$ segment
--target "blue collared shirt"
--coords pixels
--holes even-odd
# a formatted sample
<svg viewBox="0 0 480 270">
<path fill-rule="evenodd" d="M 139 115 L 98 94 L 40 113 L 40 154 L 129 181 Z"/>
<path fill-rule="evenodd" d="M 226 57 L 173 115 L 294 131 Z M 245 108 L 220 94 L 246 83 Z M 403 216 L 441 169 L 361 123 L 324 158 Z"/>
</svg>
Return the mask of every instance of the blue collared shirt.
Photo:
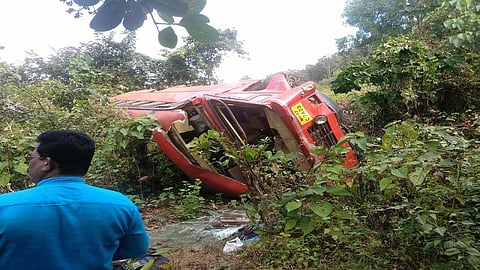
<svg viewBox="0 0 480 270">
<path fill-rule="evenodd" d="M 86 184 L 82 178 L 61 176 L 42 180 L 33 188 L 0 195 L 0 269 L 4 270 L 27 269 L 42 269 L 55 270 L 76 269 L 81 270 L 112 269 L 112 260 L 141 257 L 148 252 L 148 235 L 143 224 L 142 219 L 137 207 L 123 194 L 113 191 L 96 187 Z"/>
</svg>

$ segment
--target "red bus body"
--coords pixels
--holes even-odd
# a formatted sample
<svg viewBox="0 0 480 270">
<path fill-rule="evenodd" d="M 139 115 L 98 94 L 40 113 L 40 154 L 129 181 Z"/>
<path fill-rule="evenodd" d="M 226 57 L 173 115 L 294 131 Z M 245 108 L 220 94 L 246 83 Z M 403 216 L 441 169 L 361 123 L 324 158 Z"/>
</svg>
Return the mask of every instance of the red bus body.
<svg viewBox="0 0 480 270">
<path fill-rule="evenodd" d="M 333 146 L 345 135 L 341 125 L 341 110 L 336 104 L 317 89 L 315 83 L 309 82 L 292 88 L 283 74 L 279 73 L 268 80 L 247 80 L 236 83 L 189 87 L 181 86 L 160 90 L 143 90 L 130 92 L 113 97 L 117 107 L 124 109 L 134 117 L 146 114 L 154 114 L 163 128 L 154 131 L 154 140 L 166 155 L 192 180 L 199 179 L 205 187 L 214 192 L 223 193 L 230 196 L 237 196 L 248 191 L 246 186 L 242 181 L 243 175 L 239 168 L 231 168 L 226 172 L 219 169 L 200 157 L 189 152 L 187 145 L 192 139 L 211 129 L 227 134 L 230 139 L 252 144 L 259 138 L 267 136 L 273 139 L 276 150 L 281 150 L 286 153 L 299 152 L 301 169 L 309 169 L 318 158 L 311 154 L 309 150 L 318 145 Z M 346 155 L 346 166 L 350 167 L 357 164 L 355 154 L 350 150 Z"/>
</svg>

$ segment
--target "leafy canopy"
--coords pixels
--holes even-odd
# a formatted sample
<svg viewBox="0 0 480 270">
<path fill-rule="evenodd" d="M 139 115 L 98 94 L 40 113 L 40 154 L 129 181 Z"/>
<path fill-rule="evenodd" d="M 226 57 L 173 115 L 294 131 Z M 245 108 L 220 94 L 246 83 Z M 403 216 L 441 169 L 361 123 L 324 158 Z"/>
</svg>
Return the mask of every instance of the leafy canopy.
<svg viewBox="0 0 480 270">
<path fill-rule="evenodd" d="M 185 38 L 183 46 L 171 51 L 164 50 L 162 57 L 158 59 L 147 56 L 135 51 L 135 32 L 128 31 L 121 41 L 114 41 L 114 33 L 104 34 L 98 32 L 96 40 L 73 47 L 67 47 L 60 49 L 57 53 L 46 58 L 40 57 L 32 53 L 26 59 L 19 72 L 24 81 L 28 83 L 48 79 L 60 81 L 76 92 L 104 89 L 111 94 L 116 94 L 113 90 L 122 92 L 146 88 L 163 88 L 176 85 L 189 85 L 210 84 L 218 82 L 215 72 L 227 54 L 233 53 L 242 56 L 247 53 L 242 49 L 242 42 L 236 39 L 236 30 L 220 30 L 219 39 L 213 43 L 202 43 L 190 37 Z M 69 97 L 73 98 L 77 94 L 72 93 Z"/>
<path fill-rule="evenodd" d="M 172 26 L 183 27 L 191 37 L 201 42 L 207 43 L 211 43 L 217 40 L 219 36 L 218 31 L 208 24 L 210 19 L 201 13 L 206 4 L 206 0 L 72 0 L 60 0 L 70 6 L 67 12 L 73 14 L 77 18 L 83 16 L 83 10 L 94 16 L 90 22 L 90 27 L 96 31 L 110 31 L 122 24 L 125 29 L 134 31 L 141 27 L 149 16 L 156 27 L 158 32 L 158 40 L 161 45 L 168 48 L 175 48 L 178 41 L 178 37 Z"/>
</svg>

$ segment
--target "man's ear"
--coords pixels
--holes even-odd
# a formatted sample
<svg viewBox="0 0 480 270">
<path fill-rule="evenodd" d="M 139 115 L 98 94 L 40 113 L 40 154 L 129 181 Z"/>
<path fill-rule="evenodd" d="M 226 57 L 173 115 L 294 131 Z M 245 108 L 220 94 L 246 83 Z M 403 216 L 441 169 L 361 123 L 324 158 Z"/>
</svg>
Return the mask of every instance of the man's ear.
<svg viewBox="0 0 480 270">
<path fill-rule="evenodd" d="M 42 159 L 43 164 L 42 165 L 42 169 L 45 171 L 50 171 L 54 169 L 55 164 L 54 162 L 50 157 L 46 157 L 43 161 Z"/>
</svg>

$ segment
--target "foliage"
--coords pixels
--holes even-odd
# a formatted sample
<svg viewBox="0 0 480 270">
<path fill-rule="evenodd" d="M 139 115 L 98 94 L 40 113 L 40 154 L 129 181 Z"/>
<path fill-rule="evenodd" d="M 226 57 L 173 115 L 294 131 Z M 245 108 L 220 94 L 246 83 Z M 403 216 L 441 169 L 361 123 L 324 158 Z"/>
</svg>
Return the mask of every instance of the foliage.
<svg viewBox="0 0 480 270">
<path fill-rule="evenodd" d="M 233 145 L 218 132 L 212 131 L 204 134 L 194 139 L 189 145 L 193 152 L 213 162 L 236 163 L 242 170 L 249 193 L 243 197 L 244 205 L 252 221 L 266 225 L 266 230 L 279 230 L 294 235 L 309 235 L 314 229 L 316 225 L 327 220 L 334 209 L 334 196 L 349 196 L 348 192 L 340 186 L 332 186 L 331 183 L 342 182 L 344 169 L 341 165 L 344 153 L 343 141 L 335 148 L 330 150 L 319 148 L 312 153 L 324 157 L 323 161 L 314 166 L 311 171 L 303 172 L 298 169 L 296 157 L 296 153 L 285 154 L 281 151 L 276 152 L 271 149 L 271 138 L 262 139 L 258 144 L 248 144 L 238 148 Z M 212 157 L 219 156 L 228 157 L 229 159 L 216 160 Z M 329 164 L 327 169 L 323 168 Z"/>
<path fill-rule="evenodd" d="M 479 16 L 480 6 L 475 0 L 453 0 L 451 1 L 441 1 L 441 6 L 429 15 L 426 19 L 426 25 L 436 31 L 429 31 L 431 35 L 433 34 L 436 39 L 443 40 L 454 48 L 470 53 L 479 53 L 478 45 L 480 38 L 480 14 Z M 443 28 L 438 28 L 439 24 Z M 443 39 L 445 35 L 448 39 Z"/>
<path fill-rule="evenodd" d="M 334 76 L 335 73 L 343 66 L 342 58 L 337 54 L 330 56 L 326 56 L 318 60 L 315 65 L 307 65 L 304 70 L 305 76 L 306 79 L 318 82 L 324 79 L 329 79 Z"/>
<path fill-rule="evenodd" d="M 46 80 L 27 85 L 19 83 L 2 88 L 2 92 L 11 105 L 2 107 L 0 123 L 3 135 L 1 140 L 0 153 L 0 173 L 1 185 L 4 189 L 8 183 L 13 190 L 23 189 L 31 185 L 26 172 L 27 166 L 23 155 L 32 151 L 36 143 L 36 136 L 45 130 L 54 129 L 72 129 L 84 131 L 95 139 L 97 144 L 97 149 L 93 163 L 85 179 L 90 183 L 122 191 L 126 193 L 137 194 L 142 198 L 161 191 L 165 186 L 172 186 L 179 178 L 184 177 L 178 170 L 161 152 L 151 139 L 152 129 L 158 126 L 148 117 L 132 120 L 123 113 L 117 110 L 108 100 L 105 94 L 92 91 L 82 95 L 77 92 L 72 96 L 65 94 L 67 87 L 61 83 L 51 80 Z"/>
<path fill-rule="evenodd" d="M 296 154 L 286 155 L 282 152 L 275 154 L 269 150 L 271 139 L 268 138 L 260 140 L 259 144 L 253 145 L 246 145 L 239 148 L 217 131 L 209 130 L 209 131 L 192 140 L 188 145 L 190 150 L 200 156 L 205 160 L 209 160 L 212 165 L 218 168 L 227 168 L 233 164 L 238 165 L 243 172 L 245 178 L 245 182 L 250 193 L 249 198 L 243 198 L 249 202 L 245 206 L 251 216 L 251 220 L 258 220 L 266 224 L 272 224 L 276 218 L 270 204 L 279 199 L 279 195 L 290 185 L 296 184 L 297 178 L 293 176 L 296 169 L 293 162 Z"/>
<path fill-rule="evenodd" d="M 353 89 L 358 90 L 363 89 L 367 85 L 373 86 L 373 91 L 368 91 L 359 100 L 371 114 L 372 120 L 377 122 L 381 126 L 391 121 L 399 119 L 405 119 L 414 115 L 421 116 L 427 116 L 437 111 L 444 112 L 459 112 L 469 109 L 478 110 L 480 106 L 480 100 L 473 94 L 478 91 L 478 75 L 466 61 L 458 55 L 450 55 L 446 52 L 437 50 L 420 41 L 407 37 L 402 37 L 391 40 L 380 46 L 363 62 L 350 66 L 341 72 L 332 82 L 332 89 L 336 92 L 347 92 Z"/>
<path fill-rule="evenodd" d="M 193 182 L 184 180 L 179 182 L 177 178 L 177 183 L 170 183 L 166 186 L 164 182 L 162 191 L 158 194 L 149 194 L 150 196 L 146 197 L 141 194 L 137 196 L 138 192 L 131 192 L 131 194 L 127 195 L 136 205 L 140 209 L 144 209 L 154 207 L 162 210 L 162 212 L 169 212 L 168 217 L 170 221 L 178 222 L 198 218 L 204 213 L 206 206 L 206 196 L 201 192 L 202 190 L 201 181 L 198 180 Z M 150 216 L 145 223 L 163 220 L 162 223 L 166 221 L 161 217 L 155 216 Z"/>
<path fill-rule="evenodd" d="M 398 0 L 350 0 L 346 2 L 343 14 L 346 23 L 358 29 L 355 37 L 348 37 L 337 40 L 337 46 L 340 51 L 344 51 L 353 48 L 363 51 L 363 55 L 365 55 L 377 46 L 387 41 L 389 38 L 410 33 L 415 26 L 422 24 L 424 14 L 427 10 L 431 9 L 434 3 L 424 3 L 427 1 L 421 0 L 408 1 Z"/>
<path fill-rule="evenodd" d="M 364 222 L 377 233 L 377 239 L 388 246 L 398 248 L 399 254 L 390 254 L 393 260 L 419 268 L 422 264 L 437 267 L 458 268 L 475 266 L 480 258 L 478 251 L 478 235 L 472 225 L 478 223 L 478 198 L 474 194 L 478 187 L 477 181 L 479 154 L 475 141 L 466 140 L 454 128 L 425 126 L 409 122 L 402 122 L 387 126 L 382 140 L 370 146 L 366 153 L 366 163 L 361 168 L 357 183 L 353 188 L 352 193 L 358 196 L 358 216 L 365 217 Z M 421 265 L 415 265 L 415 259 Z M 412 261 L 404 260 L 410 257 Z"/>
<path fill-rule="evenodd" d="M 55 96 L 50 95 L 50 90 L 57 85 L 46 82 L 33 85 L 25 86 L 18 79 L 4 85 L 1 89 L 3 103 L 0 112 L 2 116 L 0 119 L 0 126 L 2 130 L 0 162 L 1 166 L 0 177 L 1 181 L 0 186 L 4 187 L 8 185 L 9 189 L 16 190 L 23 189 L 29 186 L 30 182 L 27 175 L 27 164 L 23 156 L 32 151 L 36 144 L 35 137 L 38 135 L 41 128 L 54 129 L 64 125 L 73 124 L 78 118 L 72 117 L 66 121 L 70 114 L 66 112 L 52 111 L 53 106 L 51 101 L 55 99 Z"/>
<path fill-rule="evenodd" d="M 160 126 L 152 115 L 146 115 L 133 119 L 126 116 L 120 116 L 106 128 L 102 144 L 98 147 L 97 154 L 89 175 L 86 179 L 90 182 L 97 185 L 112 188 L 127 194 L 138 195 L 140 199 L 144 200 L 147 196 L 158 194 L 166 187 L 175 186 L 178 179 L 181 174 L 178 170 L 166 157 L 160 150 L 152 139 L 152 132 Z"/>
<path fill-rule="evenodd" d="M 242 42 L 236 40 L 236 30 L 227 29 L 220 32 L 220 38 L 216 42 L 208 44 L 199 42 L 191 38 L 185 39 L 185 45 L 174 51 L 169 52 L 165 51 L 161 59 L 155 59 L 135 52 L 135 35 L 130 32 L 119 42 L 115 41 L 112 34 L 108 36 L 98 35 L 96 41 L 82 44 L 77 47 L 69 47 L 61 49 L 58 53 L 45 59 L 33 54 L 26 58 L 24 64 L 17 69 L 24 82 L 29 83 L 50 79 L 62 82 L 66 87 L 57 90 L 63 92 L 70 99 L 86 96 L 91 92 L 99 92 L 110 96 L 118 93 L 147 88 L 163 88 L 179 85 L 206 85 L 219 82 L 214 72 L 228 53 L 234 53 L 240 56 L 246 54 L 242 48 Z"/>
<path fill-rule="evenodd" d="M 3 130 L 2 145 L 0 152 L 0 180 L 1 192 L 23 189 L 31 185 L 26 172 L 27 167 L 23 156 L 35 147 L 35 137 L 43 131 L 51 129 L 72 129 L 81 130 L 91 135 L 97 142 L 97 152 L 87 180 L 91 183 L 119 190 L 125 193 L 135 195 L 142 200 L 151 195 L 157 194 L 167 187 L 178 187 L 181 179 L 186 178 L 160 151 L 151 139 L 152 129 L 156 127 L 155 121 L 149 118 L 130 119 L 118 111 L 109 101 L 109 97 L 115 94 L 138 88 L 153 86 L 161 87 L 165 81 L 164 77 L 164 64 L 166 60 L 155 60 L 134 52 L 135 44 L 135 34 L 129 33 L 121 42 L 113 41 L 113 35 L 102 36 L 95 42 L 62 49 L 57 54 L 44 59 L 32 54 L 21 67 L 12 67 L 1 62 L 0 69 L 1 84 L 0 93 L 0 126 Z M 238 53 L 244 53 L 234 31 L 224 30 L 220 42 L 213 44 L 201 44 L 190 38 L 187 53 L 192 60 L 194 55 L 201 54 L 197 61 L 188 65 L 197 72 L 188 79 L 195 82 L 200 75 L 205 83 L 209 80 L 213 80 L 213 69 L 219 66 L 224 54 L 232 50 Z"/>
<path fill-rule="evenodd" d="M 98 34 L 95 42 L 84 43 L 76 47 L 68 47 L 61 49 L 55 54 L 45 59 L 32 54 L 25 59 L 25 63 L 20 68 L 20 74 L 25 82 L 30 83 L 47 79 L 59 81 L 68 86 L 69 89 L 62 90 L 71 92 L 69 96 L 77 96 L 79 92 L 102 91 L 110 95 L 121 92 L 148 87 L 157 84 L 161 81 L 163 66 L 162 61 L 135 52 L 135 37 L 134 33 L 128 33 L 120 42 L 115 41 L 112 34 L 106 36 Z"/>
<path fill-rule="evenodd" d="M 201 196 L 200 192 L 201 190 L 201 182 L 198 180 L 193 183 L 189 182 L 183 181 L 184 187 L 179 189 L 179 192 L 175 201 L 176 217 L 180 220 L 186 220 L 196 218 L 201 214 L 204 209 L 205 205 L 205 198 Z"/>
<path fill-rule="evenodd" d="M 428 126 L 412 122 L 398 122 L 387 126 L 381 139 L 367 139 L 360 133 L 348 135 L 351 143 L 357 144 L 361 165 L 350 172 L 342 169 L 335 162 L 322 164 L 316 179 L 333 181 L 333 185 L 319 189 L 314 185 L 299 189 L 286 200 L 283 218 L 280 214 L 275 225 L 261 234 L 262 241 L 246 249 L 242 256 L 250 259 L 247 267 L 269 269 L 281 268 L 288 269 L 382 269 L 388 268 L 407 269 L 476 269 L 480 259 L 478 225 L 480 219 L 477 175 L 480 169 L 480 152 L 477 146 L 479 140 L 467 140 L 455 128 Z M 307 215 L 312 202 L 319 203 L 329 202 L 331 206 Z M 310 224 L 296 227 L 289 224 Z M 328 188 L 336 192 L 327 194 Z M 353 183 L 346 180 L 353 176 Z M 289 223 L 288 218 L 295 220 Z"/>
<path fill-rule="evenodd" d="M 380 45 L 386 42 L 391 38 L 398 37 L 409 34 L 420 27 L 425 28 L 426 13 L 440 5 L 434 1 L 416 0 L 412 1 L 394 0 L 350 0 L 345 3 L 344 10 L 342 16 L 345 20 L 345 23 L 357 30 L 355 34 L 339 38 L 336 41 L 338 53 L 318 59 L 317 63 L 313 65 L 307 65 L 303 71 L 307 80 L 319 81 L 323 79 L 330 79 L 336 75 L 343 69 L 347 68 L 351 65 L 355 66 L 360 64 L 369 53 L 373 51 Z"/>
<path fill-rule="evenodd" d="M 380 127 L 394 120 L 406 119 L 414 115 L 422 117 L 443 113 L 463 112 L 468 110 L 477 111 L 480 107 L 480 101 L 478 97 L 479 81 L 479 70 L 478 43 L 480 24 L 478 13 L 479 7 L 474 0 L 450 1 L 445 0 L 433 1 L 417 1 L 418 5 L 403 1 L 374 1 L 371 6 L 358 4 L 365 2 L 361 0 L 348 2 L 345 9 L 345 15 L 349 24 L 359 26 L 359 32 L 369 33 L 368 37 L 383 42 L 375 44 L 376 48 L 370 48 L 368 56 L 363 60 L 353 63 L 337 75 L 332 82 L 332 87 L 335 92 L 346 92 L 360 89 L 366 94 L 357 101 L 370 116 L 369 121 Z M 387 35 L 380 31 L 384 19 L 388 20 L 392 17 L 390 29 L 402 28 L 406 31 L 394 31 L 395 35 Z M 384 8 L 377 12 L 373 12 L 375 5 L 381 4 L 390 12 L 384 13 Z M 378 20 L 367 20 L 368 14 L 378 16 Z M 350 51 L 353 53 L 361 47 L 355 44 Z M 398 9 L 398 5 L 410 5 L 405 9 Z M 397 10 L 405 10 L 404 14 Z"/>
<path fill-rule="evenodd" d="M 163 78 L 162 87 L 166 87 L 178 85 L 208 85 L 218 83 L 218 79 L 215 76 L 214 70 L 219 67 L 223 59 L 227 53 L 234 53 L 239 56 L 243 57 L 246 53 L 242 48 L 242 42 L 236 40 L 237 34 L 236 30 L 225 29 L 220 31 L 219 39 L 215 42 L 210 44 L 203 44 L 191 38 L 185 38 L 185 45 L 173 52 L 167 52 L 163 55 L 165 59 L 163 73 Z"/>
<path fill-rule="evenodd" d="M 210 43 L 218 40 L 218 31 L 208 24 L 210 18 L 200 13 L 206 4 L 206 0 L 102 0 L 60 0 L 69 6 L 67 12 L 74 15 L 75 18 L 82 17 L 85 10 L 88 14 L 93 14 L 93 18 L 90 22 L 90 27 L 96 31 L 109 31 L 119 26 L 122 22 L 125 29 L 134 31 L 141 27 L 148 15 L 156 27 L 158 32 L 158 40 L 161 45 L 170 48 L 175 48 L 177 44 L 178 38 L 172 26 L 183 27 L 191 37 L 201 42 Z M 175 20 L 181 18 L 178 22 Z"/>
</svg>

